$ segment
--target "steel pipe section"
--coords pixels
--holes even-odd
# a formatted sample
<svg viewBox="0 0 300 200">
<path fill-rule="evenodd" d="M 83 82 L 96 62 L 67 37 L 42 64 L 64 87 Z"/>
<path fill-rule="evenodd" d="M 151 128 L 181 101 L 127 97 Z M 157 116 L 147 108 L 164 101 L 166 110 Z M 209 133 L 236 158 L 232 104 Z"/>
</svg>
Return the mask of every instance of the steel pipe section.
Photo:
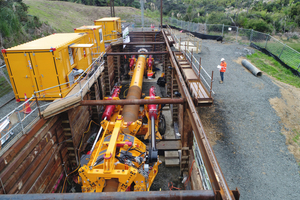
<svg viewBox="0 0 300 200">
<path fill-rule="evenodd" d="M 139 99 L 141 98 L 142 92 L 142 88 L 144 72 L 146 67 L 146 56 L 141 54 L 136 62 L 136 67 L 135 65 L 134 71 L 131 82 L 126 99 L 130 100 Z M 133 122 L 137 120 L 138 120 L 139 109 L 139 105 L 125 105 L 123 108 L 122 114 L 124 118 L 124 122 Z"/>
<path fill-rule="evenodd" d="M 176 191 L 160 191 L 138 192 L 124 192 L 121 194 L 118 192 L 113 192 L 91 193 L 62 193 L 28 194 L 14 194 L 0 195 L 0 199 L 7 200 L 21 200 L 19 199 L 28 200 L 61 200 L 59 199 L 70 200 L 101 199 L 102 200 L 128 200 L 126 199 L 135 200 L 164 200 L 168 199 L 173 200 L 214 200 L 215 198 L 214 192 L 211 190 L 180 190 Z"/>
<path fill-rule="evenodd" d="M 182 104 L 186 101 L 182 98 L 178 98 L 174 99 L 170 98 L 163 98 L 161 99 L 133 99 L 115 100 L 84 100 L 80 102 L 80 105 L 83 106 L 87 106 L 106 105 L 138 105 L 157 104 Z"/>
<path fill-rule="evenodd" d="M 248 69 L 253 75 L 257 76 L 261 76 L 262 74 L 262 73 L 259 69 L 254 66 L 249 62 L 245 59 L 242 60 L 242 65 Z"/>
</svg>

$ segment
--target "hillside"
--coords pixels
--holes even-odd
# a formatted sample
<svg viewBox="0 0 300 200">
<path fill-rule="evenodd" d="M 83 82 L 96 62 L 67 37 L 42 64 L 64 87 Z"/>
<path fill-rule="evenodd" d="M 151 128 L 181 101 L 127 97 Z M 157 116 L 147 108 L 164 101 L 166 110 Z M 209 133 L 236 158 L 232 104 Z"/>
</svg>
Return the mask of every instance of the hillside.
<svg viewBox="0 0 300 200">
<path fill-rule="evenodd" d="M 28 15 L 28 6 L 21 0 L 0 0 L 0 43 L 0 49 L 8 48 L 28 41 L 48 35 L 53 33 L 53 29 L 49 25 L 45 23 L 40 21 L 39 18 L 33 15 Z M 3 57 L 0 53 L 0 65 L 4 64 L 3 63 Z"/>
<path fill-rule="evenodd" d="M 110 7 L 103 7 L 91 6 L 69 2 L 59 1 L 35 0 L 23 0 L 29 7 L 29 14 L 38 16 L 41 20 L 46 22 L 50 25 L 58 32 L 73 32 L 74 28 L 84 25 L 92 25 L 94 20 L 104 17 L 110 17 Z M 140 15 L 140 10 L 135 8 L 129 7 L 115 7 L 116 17 L 121 17 L 122 20 L 131 21 L 135 19 L 135 15 Z"/>
</svg>

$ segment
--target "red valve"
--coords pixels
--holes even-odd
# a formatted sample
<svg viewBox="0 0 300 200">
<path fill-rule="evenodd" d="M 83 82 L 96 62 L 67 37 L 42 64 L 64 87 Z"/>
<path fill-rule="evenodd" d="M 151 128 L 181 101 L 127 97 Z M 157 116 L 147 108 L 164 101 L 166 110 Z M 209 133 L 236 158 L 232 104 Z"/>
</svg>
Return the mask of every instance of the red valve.
<svg viewBox="0 0 300 200">
<path fill-rule="evenodd" d="M 157 118 L 157 113 L 158 113 L 157 109 L 157 105 L 155 104 L 149 104 L 148 106 L 149 112 L 149 116 L 151 119 L 152 115 L 156 120 Z M 149 91 L 150 100 L 151 99 L 155 99 L 156 94 L 156 90 L 155 86 L 152 86 Z"/>
<path fill-rule="evenodd" d="M 135 56 L 132 56 L 130 60 L 130 62 L 129 66 L 132 71 L 135 61 Z"/>
<path fill-rule="evenodd" d="M 148 69 L 151 70 L 152 70 L 153 60 L 152 55 L 149 55 L 148 62 Z"/>
<path fill-rule="evenodd" d="M 109 105 L 107 106 L 106 106 L 105 110 L 102 116 L 102 118 L 103 120 L 106 116 L 106 120 L 108 120 L 109 121 L 114 111 L 116 106 L 114 105 Z M 112 100 L 114 96 L 115 97 L 118 97 L 120 92 L 120 87 L 115 87 L 113 93 L 110 98 L 107 99 Z"/>
</svg>

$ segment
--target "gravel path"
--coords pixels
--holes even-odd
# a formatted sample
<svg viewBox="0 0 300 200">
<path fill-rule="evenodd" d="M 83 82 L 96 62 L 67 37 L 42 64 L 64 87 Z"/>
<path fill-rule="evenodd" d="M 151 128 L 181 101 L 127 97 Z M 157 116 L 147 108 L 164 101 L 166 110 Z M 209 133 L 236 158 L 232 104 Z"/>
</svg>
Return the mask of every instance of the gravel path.
<svg viewBox="0 0 300 200">
<path fill-rule="evenodd" d="M 214 105 L 211 107 L 198 109 L 200 118 L 210 122 L 204 126 L 208 126 L 210 131 L 206 132 L 209 137 L 217 137 L 216 143 L 213 148 L 217 158 L 230 189 L 238 188 L 241 194 L 241 199 L 253 200 L 262 199 L 280 200 L 285 199 L 300 199 L 300 182 L 299 167 L 294 157 L 287 149 L 285 136 L 281 134 L 281 129 L 280 118 L 276 115 L 275 111 L 270 104 L 269 99 L 276 97 L 280 98 L 281 94 L 278 87 L 274 84 L 270 78 L 263 74 L 262 77 L 256 77 L 244 69 L 242 65 L 238 64 L 235 60 L 253 50 L 246 46 L 234 44 L 222 44 L 219 42 L 203 40 L 203 45 L 202 52 L 196 56 L 202 58 L 202 65 L 210 74 L 213 69 L 215 73 L 213 88 L 216 93 L 214 97 Z M 219 84 L 220 75 L 216 67 L 219 63 L 223 56 L 227 63 L 227 69 L 224 79 L 224 84 Z"/>
</svg>

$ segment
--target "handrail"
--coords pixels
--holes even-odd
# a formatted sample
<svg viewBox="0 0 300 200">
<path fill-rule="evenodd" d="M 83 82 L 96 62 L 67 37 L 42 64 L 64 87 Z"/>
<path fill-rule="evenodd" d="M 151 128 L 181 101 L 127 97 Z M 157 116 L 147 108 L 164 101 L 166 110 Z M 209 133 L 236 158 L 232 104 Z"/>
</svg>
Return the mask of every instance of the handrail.
<svg viewBox="0 0 300 200">
<path fill-rule="evenodd" d="M 37 104 L 35 108 L 34 107 L 30 113 L 25 115 L 24 118 L 21 119 L 19 111 L 23 109 L 21 108 L 27 105 L 30 101 L 33 102 L 38 101 L 34 99 L 37 95 L 36 94 L 53 88 L 58 87 L 62 85 L 64 85 L 67 83 L 63 84 L 62 84 L 52 87 L 42 90 L 34 92 L 34 95 L 15 108 L 10 112 L 0 119 L 0 123 L 2 123 L 10 117 L 13 113 L 17 113 L 18 117 L 18 122 L 13 125 L 4 135 L 0 137 L 0 141 L 5 140 L 3 141 L 7 140 L 5 138 L 17 128 L 15 127 L 21 126 L 21 129 L 20 134 L 22 131 L 24 135 L 25 134 L 25 130 L 23 124 L 24 121 L 30 116 L 32 116 L 35 111 L 39 110 L 52 104 L 53 102 L 48 103 L 44 105 Z M 87 80 L 87 81 L 81 88 L 78 92 L 67 97 L 59 99 L 55 102 L 73 97 L 73 96 L 77 96 L 82 93 L 83 89 L 88 85 L 90 80 L 95 79 L 95 74 L 100 70 L 104 63 L 105 62 L 101 62 L 97 68 L 93 73 Z M 83 72 L 87 72 L 98 60 L 102 58 L 104 54 L 102 55 L 98 56 L 96 60 L 92 62 L 92 64 Z M 79 84 L 84 73 L 82 73 L 74 82 L 79 82 Z M 0 69 L 5 66 L 5 65 L 0 67 Z M 17 135 L 17 132 L 16 134 L 13 135 Z"/>
<path fill-rule="evenodd" d="M 179 49 L 189 60 L 189 61 L 193 60 L 191 59 L 192 57 L 194 61 L 195 60 L 198 64 L 199 65 L 200 65 L 199 61 L 195 58 L 189 50 L 186 50 L 186 51 L 179 48 Z M 169 29 L 169 33 L 174 37 L 175 41 L 178 45 L 182 45 L 179 43 L 180 41 L 176 35 L 172 33 L 172 32 L 171 28 L 167 25 L 168 29 Z M 212 89 L 208 82 L 207 82 L 204 77 L 200 72 L 200 76 L 207 86 L 209 90 L 211 90 L 214 95 L 215 93 Z M 211 77 L 203 67 L 201 64 L 201 72 L 204 71 L 206 75 L 207 75 L 210 80 L 211 78 Z M 198 75 L 199 73 L 199 71 L 193 62 L 192 63 L 193 69 L 197 71 Z M 188 55 L 189 52 L 191 56 Z"/>
<path fill-rule="evenodd" d="M 73 84 L 77 82 L 79 82 L 79 81 L 84 74 L 90 69 L 97 60 L 103 58 L 101 57 L 107 53 L 103 53 L 105 54 L 98 56 L 86 70 L 80 75 L 79 76 L 76 80 L 67 82 L 62 84 L 61 84 L 51 87 L 41 90 L 37 91 L 34 92 L 34 94 L 40 93 L 45 91 L 48 90 L 58 87 L 68 84 L 73 83 Z"/>
</svg>

